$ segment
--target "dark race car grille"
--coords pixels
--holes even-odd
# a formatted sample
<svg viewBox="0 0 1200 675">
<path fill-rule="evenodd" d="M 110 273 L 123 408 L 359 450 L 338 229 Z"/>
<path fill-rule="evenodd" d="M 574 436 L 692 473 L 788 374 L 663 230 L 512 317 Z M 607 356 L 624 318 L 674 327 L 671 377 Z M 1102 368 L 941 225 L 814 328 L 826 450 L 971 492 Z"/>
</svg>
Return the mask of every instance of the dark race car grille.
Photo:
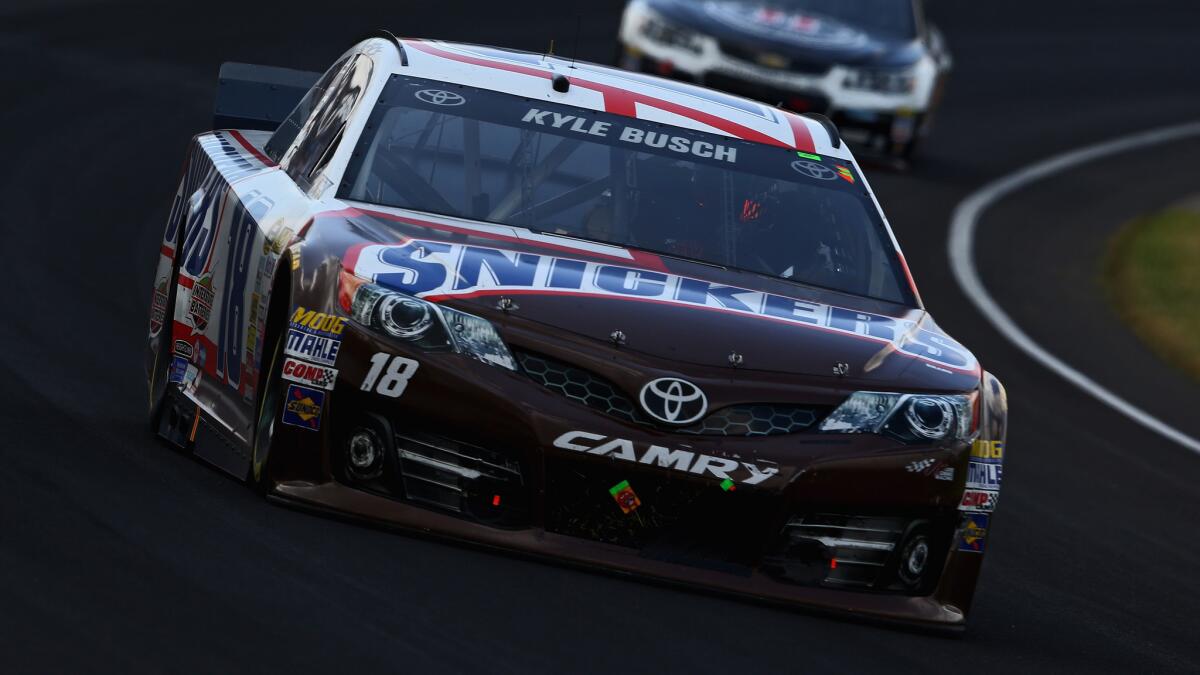
<svg viewBox="0 0 1200 675">
<path fill-rule="evenodd" d="M 669 427 L 655 423 L 640 411 L 632 398 L 626 395 L 613 383 L 588 371 L 545 356 L 517 350 L 516 355 L 527 375 L 540 384 L 592 409 L 622 420 L 656 427 L 676 433 L 736 437 L 780 435 L 800 432 L 809 429 L 829 411 L 825 407 L 780 404 L 760 404 L 736 405 L 714 411 L 698 423 L 687 427 Z"/>
<path fill-rule="evenodd" d="M 709 415 L 696 425 L 677 430 L 682 433 L 729 436 L 763 436 L 795 433 L 806 430 L 814 425 L 819 418 L 820 412 L 817 407 L 810 407 L 762 404 L 733 406 L 719 410 Z"/>
<path fill-rule="evenodd" d="M 767 57 L 765 52 L 722 40 L 719 44 L 720 51 L 732 58 L 766 67 L 811 75 L 825 75 L 831 70 L 832 66 L 828 61 L 812 61 L 794 57 L 787 57 L 781 56 Z"/>
<path fill-rule="evenodd" d="M 584 405 L 604 413 L 627 421 L 642 422 L 637 413 L 633 401 L 620 392 L 612 383 L 589 372 L 550 358 L 518 350 L 517 355 L 522 367 L 529 376 L 544 386 Z"/>
</svg>

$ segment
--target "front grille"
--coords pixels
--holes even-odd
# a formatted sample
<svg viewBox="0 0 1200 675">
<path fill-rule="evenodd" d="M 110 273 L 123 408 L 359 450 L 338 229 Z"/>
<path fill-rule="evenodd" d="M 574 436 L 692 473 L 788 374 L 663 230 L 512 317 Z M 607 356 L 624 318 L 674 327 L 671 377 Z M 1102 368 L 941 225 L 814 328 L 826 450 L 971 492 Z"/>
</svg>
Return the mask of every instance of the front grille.
<svg viewBox="0 0 1200 675">
<path fill-rule="evenodd" d="M 832 66 L 829 62 L 777 55 L 771 55 L 756 49 L 750 48 L 732 42 L 720 41 L 719 46 L 722 53 L 735 59 L 760 65 L 764 67 L 789 71 L 808 75 L 821 76 L 825 75 L 831 70 Z"/>
<path fill-rule="evenodd" d="M 631 399 L 627 397 L 610 382 L 587 371 L 550 358 L 518 350 L 517 355 L 522 367 L 529 376 L 544 386 L 584 405 L 614 417 L 627 421 L 642 422 Z"/>
<path fill-rule="evenodd" d="M 527 375 L 540 384 L 583 405 L 621 420 L 655 427 L 675 433 L 698 435 L 743 437 L 790 434 L 808 430 L 829 411 L 827 407 L 781 404 L 747 404 L 731 406 L 714 411 L 696 424 L 685 427 L 672 427 L 656 423 L 638 409 L 633 398 L 626 395 L 614 384 L 601 376 L 546 356 L 518 350 L 516 356 Z"/>
<path fill-rule="evenodd" d="M 814 425 L 824 411 L 812 406 L 796 406 L 765 404 L 732 406 L 713 412 L 696 425 L 677 430 L 683 433 L 706 435 L 735 436 L 764 436 L 796 433 L 808 429 Z"/>
</svg>

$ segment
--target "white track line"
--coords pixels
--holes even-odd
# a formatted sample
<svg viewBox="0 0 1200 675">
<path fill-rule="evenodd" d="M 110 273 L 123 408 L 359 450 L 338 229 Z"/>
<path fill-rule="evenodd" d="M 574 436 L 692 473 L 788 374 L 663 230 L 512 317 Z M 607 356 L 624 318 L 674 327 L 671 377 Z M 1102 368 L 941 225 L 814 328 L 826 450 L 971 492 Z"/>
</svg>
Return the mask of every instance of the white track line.
<svg viewBox="0 0 1200 675">
<path fill-rule="evenodd" d="M 1110 391 L 1047 351 L 1028 336 L 986 291 L 974 263 L 974 238 L 979 219 L 988 208 L 1007 195 L 1038 181 L 1104 157 L 1148 146 L 1200 135 L 1200 122 L 1196 122 L 1146 131 L 1064 153 L 1031 165 L 988 184 L 965 199 L 956 208 L 952 217 L 948 244 L 951 267 L 956 278 L 965 293 L 996 329 L 1030 357 L 1094 397 L 1149 429 L 1199 454 L 1200 441 L 1176 429 Z"/>
</svg>

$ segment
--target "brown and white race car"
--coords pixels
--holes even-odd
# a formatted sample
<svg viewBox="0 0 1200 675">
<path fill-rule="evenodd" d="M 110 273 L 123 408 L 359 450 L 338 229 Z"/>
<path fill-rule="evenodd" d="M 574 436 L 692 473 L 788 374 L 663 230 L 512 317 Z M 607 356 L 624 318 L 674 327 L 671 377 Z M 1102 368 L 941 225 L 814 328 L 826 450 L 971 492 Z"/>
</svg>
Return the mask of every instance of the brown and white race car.
<svg viewBox="0 0 1200 675">
<path fill-rule="evenodd" d="M 857 163 L 830 122 L 681 83 L 532 53 L 382 36 L 359 42 L 322 75 L 226 63 L 217 100 L 217 126 L 237 128 L 195 136 L 163 237 L 151 309 L 147 368 L 152 426 L 164 439 L 293 504 L 572 562 L 774 601 L 935 626 L 963 626 L 976 584 L 999 488 L 1006 423 L 1005 391 L 925 310 L 896 241 Z"/>
</svg>

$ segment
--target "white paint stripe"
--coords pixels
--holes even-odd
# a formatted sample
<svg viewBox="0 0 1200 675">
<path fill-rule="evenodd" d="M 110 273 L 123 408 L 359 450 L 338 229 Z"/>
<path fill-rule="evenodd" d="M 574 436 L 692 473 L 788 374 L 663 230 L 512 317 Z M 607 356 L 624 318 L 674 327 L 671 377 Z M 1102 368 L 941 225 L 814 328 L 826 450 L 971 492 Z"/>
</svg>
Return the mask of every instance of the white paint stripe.
<svg viewBox="0 0 1200 675">
<path fill-rule="evenodd" d="M 974 239 L 979 220 L 984 211 L 1001 199 L 1014 192 L 1038 181 L 1104 157 L 1148 146 L 1200 135 L 1200 121 L 1146 131 L 1064 153 L 1029 166 L 989 184 L 972 194 L 957 206 L 952 217 L 948 246 L 951 266 L 958 283 L 980 311 L 1006 338 L 1032 358 L 1089 394 L 1147 428 L 1199 454 L 1200 441 L 1167 424 L 1105 388 L 1043 348 L 1023 331 L 986 291 L 974 264 Z"/>
</svg>

